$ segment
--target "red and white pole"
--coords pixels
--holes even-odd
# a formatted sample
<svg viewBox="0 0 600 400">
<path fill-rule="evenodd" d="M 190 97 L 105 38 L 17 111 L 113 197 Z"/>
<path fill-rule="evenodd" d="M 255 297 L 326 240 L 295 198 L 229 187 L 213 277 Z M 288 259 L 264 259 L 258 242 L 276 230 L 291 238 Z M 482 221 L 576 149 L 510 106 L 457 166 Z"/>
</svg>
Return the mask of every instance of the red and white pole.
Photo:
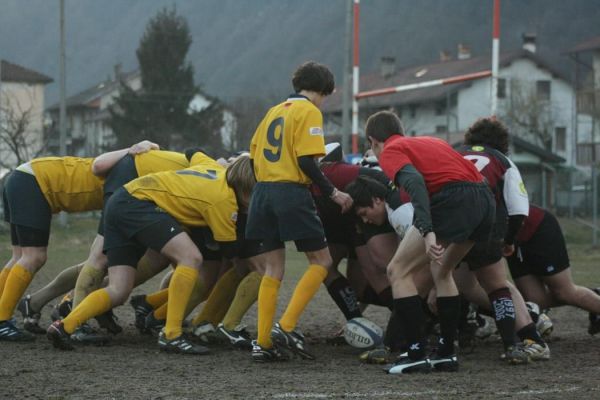
<svg viewBox="0 0 600 400">
<path fill-rule="evenodd" d="M 352 153 L 358 153 L 359 135 L 359 108 L 357 96 L 359 92 L 359 24 L 360 0 L 354 0 L 353 13 L 354 20 L 353 23 L 353 68 L 352 91 L 353 94 L 352 99 Z"/>
<path fill-rule="evenodd" d="M 499 71 L 499 50 L 500 42 L 499 44 L 500 28 L 500 0 L 494 0 L 493 7 L 493 31 L 492 54 L 492 70 L 491 103 L 491 116 L 495 116 L 497 112 L 498 75 Z"/>
</svg>

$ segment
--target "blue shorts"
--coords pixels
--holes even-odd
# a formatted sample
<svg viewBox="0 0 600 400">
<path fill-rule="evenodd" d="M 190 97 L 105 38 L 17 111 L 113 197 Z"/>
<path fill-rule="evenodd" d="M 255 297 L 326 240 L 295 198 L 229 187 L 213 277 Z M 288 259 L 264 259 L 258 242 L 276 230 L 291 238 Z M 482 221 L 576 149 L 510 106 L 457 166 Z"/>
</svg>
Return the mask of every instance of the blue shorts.
<svg viewBox="0 0 600 400">
<path fill-rule="evenodd" d="M 246 230 L 246 238 L 270 242 L 278 242 L 295 241 L 298 251 L 315 251 L 325 248 L 327 244 L 322 224 L 317 214 L 314 201 L 307 186 L 295 183 L 275 182 L 258 182 L 254 188 L 249 208 Z"/>
</svg>

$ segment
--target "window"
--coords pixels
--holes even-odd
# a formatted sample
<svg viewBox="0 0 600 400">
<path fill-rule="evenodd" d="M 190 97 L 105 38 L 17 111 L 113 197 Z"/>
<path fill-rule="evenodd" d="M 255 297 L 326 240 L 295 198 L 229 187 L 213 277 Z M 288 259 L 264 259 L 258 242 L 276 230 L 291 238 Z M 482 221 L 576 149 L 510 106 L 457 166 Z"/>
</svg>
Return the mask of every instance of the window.
<svg viewBox="0 0 600 400">
<path fill-rule="evenodd" d="M 506 79 L 502 78 L 498 78 L 497 85 L 497 98 L 502 99 L 506 98 Z"/>
<path fill-rule="evenodd" d="M 437 125 L 435 129 L 435 132 L 439 134 L 440 133 L 446 133 L 447 131 L 447 126 L 445 125 Z"/>
<path fill-rule="evenodd" d="M 550 100 L 551 94 L 551 82 L 547 80 L 538 80 L 536 83 L 536 89 L 537 99 L 540 100 Z"/>
<path fill-rule="evenodd" d="M 555 151 L 566 151 L 566 128 L 564 127 L 556 127 L 555 130 Z"/>
</svg>

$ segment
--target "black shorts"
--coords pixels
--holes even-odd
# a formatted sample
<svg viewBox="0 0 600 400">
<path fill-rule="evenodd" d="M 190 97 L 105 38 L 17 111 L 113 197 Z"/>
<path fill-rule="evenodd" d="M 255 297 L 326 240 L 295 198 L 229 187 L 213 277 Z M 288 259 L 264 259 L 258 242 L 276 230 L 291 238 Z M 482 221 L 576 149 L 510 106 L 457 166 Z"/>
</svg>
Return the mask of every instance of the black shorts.
<svg viewBox="0 0 600 400">
<path fill-rule="evenodd" d="M 222 253 L 219 248 L 219 245 L 214 239 L 212 232 L 209 227 L 190 227 L 188 233 L 193 242 L 197 246 L 201 253 L 204 260 L 211 261 L 219 261 L 223 259 Z"/>
<path fill-rule="evenodd" d="M 166 243 L 184 230 L 174 218 L 152 202 L 140 200 L 130 195 L 124 188 L 120 188 L 113 194 L 105 208 L 105 229 L 104 252 L 108 258 L 108 266 L 126 265 L 135 267 L 147 248 L 160 252 Z"/>
<path fill-rule="evenodd" d="M 113 166 L 106 177 L 103 187 L 103 201 L 104 207 L 102 211 L 97 232 L 99 235 L 104 236 L 104 209 L 110 198 L 115 191 L 124 185 L 138 177 L 138 173 L 135 164 L 134 156 L 127 154 Z"/>
<path fill-rule="evenodd" d="M 440 191 L 432 196 L 430 204 L 433 229 L 438 239 L 448 243 L 459 243 L 469 240 L 477 242 L 487 242 L 491 236 L 495 218 L 495 201 L 491 192 L 487 185 L 482 183 L 458 182 L 445 185 Z"/>
<path fill-rule="evenodd" d="M 551 276 L 563 271 L 569 267 L 570 263 L 564 238 L 559 224 L 555 217 L 546 211 L 545 215 L 538 228 L 529 241 L 525 243 L 517 244 L 515 253 L 507 259 L 512 278 L 517 279 L 525 275 L 544 276 Z"/>
<path fill-rule="evenodd" d="M 501 260 L 503 256 L 504 239 L 507 228 L 507 214 L 506 209 L 503 205 L 497 206 L 496 211 L 496 216 L 490 240 L 486 242 L 476 242 L 463 261 L 468 263 L 470 270 L 474 271 L 497 262 Z"/>
<path fill-rule="evenodd" d="M 37 182 L 33 175 L 20 171 L 13 171 L 6 181 L 3 194 L 4 202 L 4 219 L 11 224 L 11 241 L 13 245 L 17 245 L 23 247 L 46 247 L 48 244 L 52 215 L 52 211 Z"/>
<path fill-rule="evenodd" d="M 357 226 L 358 220 L 357 216 L 353 212 L 341 213 L 341 208 L 330 200 L 322 197 L 318 197 L 314 199 L 317 207 L 319 217 L 323 226 L 326 239 L 329 244 L 335 244 L 344 245 L 350 248 L 358 247 L 366 243 L 363 236 L 359 231 Z"/>
<path fill-rule="evenodd" d="M 285 248 L 284 243 L 280 241 L 268 240 L 262 241 L 264 240 L 246 239 L 247 214 L 239 213 L 237 219 L 236 225 L 237 239 L 237 256 L 242 259 L 247 259 L 276 249 Z"/>
<path fill-rule="evenodd" d="M 272 182 L 258 182 L 254 188 L 249 208 L 246 230 L 246 238 L 260 240 L 264 242 L 279 242 L 294 241 L 298 250 L 303 252 L 321 250 L 327 246 L 322 224 L 317 215 L 315 205 L 308 188 L 304 185 L 294 183 Z"/>
</svg>

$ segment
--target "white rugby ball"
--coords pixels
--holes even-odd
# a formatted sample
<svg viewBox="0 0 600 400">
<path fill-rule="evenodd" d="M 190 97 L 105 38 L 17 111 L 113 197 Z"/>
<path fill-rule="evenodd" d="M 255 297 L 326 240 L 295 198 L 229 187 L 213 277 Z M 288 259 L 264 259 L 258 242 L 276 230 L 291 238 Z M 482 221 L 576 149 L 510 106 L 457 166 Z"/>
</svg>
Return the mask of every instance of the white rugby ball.
<svg viewBox="0 0 600 400">
<path fill-rule="evenodd" d="M 344 330 L 344 337 L 347 343 L 353 347 L 361 349 L 370 349 L 381 345 L 383 341 L 383 330 L 378 325 L 363 317 L 357 317 L 359 318 L 354 318 L 348 321 Z"/>
</svg>

